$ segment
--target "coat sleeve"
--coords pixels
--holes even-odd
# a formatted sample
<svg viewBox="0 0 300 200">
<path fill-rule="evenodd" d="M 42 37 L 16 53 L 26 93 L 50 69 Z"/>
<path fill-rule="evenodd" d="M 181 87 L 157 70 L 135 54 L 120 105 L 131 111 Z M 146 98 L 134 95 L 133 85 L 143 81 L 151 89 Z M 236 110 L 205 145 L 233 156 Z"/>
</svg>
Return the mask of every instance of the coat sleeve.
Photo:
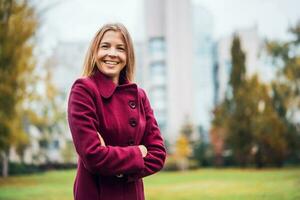
<svg viewBox="0 0 300 200">
<path fill-rule="evenodd" d="M 149 101 L 145 92 L 142 89 L 143 97 L 143 102 L 146 118 L 146 126 L 145 133 L 142 140 L 142 144 L 145 145 L 148 151 L 147 155 L 144 159 L 144 164 L 145 166 L 143 170 L 142 170 L 138 173 L 131 174 L 127 176 L 127 181 L 130 182 L 143 177 L 148 176 L 157 172 L 161 170 L 164 164 L 166 156 L 166 151 L 164 146 L 164 142 L 160 132 L 159 128 Z"/>
<path fill-rule="evenodd" d="M 97 133 L 99 125 L 98 116 L 97 118 L 95 103 L 94 99 L 95 95 L 92 91 L 90 83 L 86 83 L 86 79 L 78 79 L 73 85 L 70 93 L 68 105 L 68 120 L 75 148 L 86 169 L 87 169 L 92 173 L 107 176 L 111 176 L 119 174 L 124 174 L 137 172 L 144 168 L 144 161 L 138 146 L 119 147 L 115 146 L 101 146 Z"/>
</svg>

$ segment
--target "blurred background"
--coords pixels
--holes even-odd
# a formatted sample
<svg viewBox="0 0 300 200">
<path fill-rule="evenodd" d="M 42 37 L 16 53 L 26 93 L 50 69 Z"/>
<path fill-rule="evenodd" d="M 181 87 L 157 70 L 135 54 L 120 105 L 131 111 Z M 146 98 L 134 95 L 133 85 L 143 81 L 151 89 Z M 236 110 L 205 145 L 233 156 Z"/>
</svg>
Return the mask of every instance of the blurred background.
<svg viewBox="0 0 300 200">
<path fill-rule="evenodd" d="M 0 0 L 0 153 L 1 173 L 3 177 L 42 172 L 52 169 L 63 169 L 76 168 L 77 157 L 66 119 L 67 100 L 72 83 L 80 76 L 86 51 L 93 36 L 103 24 L 111 22 L 121 22 L 127 27 L 134 41 L 136 57 L 136 83 L 146 90 L 167 146 L 168 156 L 164 171 L 184 171 L 206 167 L 270 168 L 277 167 L 299 167 L 300 161 L 300 2 L 296 0 L 255 0 L 249 1 L 227 0 L 112 0 L 108 1 L 100 0 L 42 0 Z M 8 179 L 0 179 L 4 199 L 13 199 L 11 190 L 3 189 Z M 69 178 L 72 183 L 75 171 L 70 171 Z M 287 199 L 300 198 L 299 192 L 292 197 Z M 300 176 L 300 169 L 292 172 Z M 298 178 L 296 183 L 295 187 L 300 187 Z"/>
</svg>

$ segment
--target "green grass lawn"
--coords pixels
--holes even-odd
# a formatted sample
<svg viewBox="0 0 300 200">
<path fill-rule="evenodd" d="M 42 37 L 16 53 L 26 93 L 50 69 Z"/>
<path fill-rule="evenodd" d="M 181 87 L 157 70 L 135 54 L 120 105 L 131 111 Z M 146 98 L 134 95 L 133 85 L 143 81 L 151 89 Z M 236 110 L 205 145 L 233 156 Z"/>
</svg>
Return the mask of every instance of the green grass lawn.
<svg viewBox="0 0 300 200">
<path fill-rule="evenodd" d="M 202 169 L 193 171 L 181 172 L 162 172 L 156 175 L 144 179 L 145 185 L 146 200 L 240 200 L 300 200 L 300 168 L 295 169 L 271 169 L 265 170 L 243 169 Z M 72 192 L 73 182 L 75 174 L 75 170 L 68 170 L 66 171 L 53 171 L 41 174 L 27 176 L 11 177 L 6 179 L 0 178 L 0 200 L 72 200 Z"/>
</svg>

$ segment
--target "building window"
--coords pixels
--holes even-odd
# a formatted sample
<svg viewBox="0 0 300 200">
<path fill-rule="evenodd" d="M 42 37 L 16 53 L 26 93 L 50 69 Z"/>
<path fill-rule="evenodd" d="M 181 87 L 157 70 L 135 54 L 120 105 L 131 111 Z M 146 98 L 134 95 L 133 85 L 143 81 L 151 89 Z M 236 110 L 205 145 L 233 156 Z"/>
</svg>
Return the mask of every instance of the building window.
<svg viewBox="0 0 300 200">
<path fill-rule="evenodd" d="M 151 81 L 154 86 L 164 85 L 166 81 L 166 80 L 165 63 L 163 61 L 160 61 L 156 62 L 152 62 L 150 65 Z"/>
<path fill-rule="evenodd" d="M 165 56 L 165 40 L 161 37 L 156 37 L 158 38 L 154 38 L 150 39 L 149 44 L 149 48 L 150 56 L 155 60 L 164 60 Z"/>
<path fill-rule="evenodd" d="M 165 87 L 154 87 L 151 91 L 150 99 L 152 104 L 155 109 L 155 110 L 162 111 L 166 110 L 166 91 Z"/>
<path fill-rule="evenodd" d="M 163 37 L 154 37 L 156 38 L 151 38 L 149 42 L 149 48 L 151 49 L 149 49 L 151 53 L 155 52 L 159 52 L 164 53 L 165 51 L 165 41 Z"/>
</svg>

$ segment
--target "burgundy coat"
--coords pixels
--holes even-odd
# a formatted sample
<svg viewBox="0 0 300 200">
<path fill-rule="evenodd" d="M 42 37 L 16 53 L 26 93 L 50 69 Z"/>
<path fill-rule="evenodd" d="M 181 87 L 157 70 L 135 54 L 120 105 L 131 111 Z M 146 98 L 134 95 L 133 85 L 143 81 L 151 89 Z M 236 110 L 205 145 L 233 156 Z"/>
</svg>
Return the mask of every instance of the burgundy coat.
<svg viewBox="0 0 300 200">
<path fill-rule="evenodd" d="M 159 171 L 163 166 L 166 157 L 166 153 L 163 140 L 148 99 L 144 91 L 135 84 L 124 80 L 120 80 L 120 85 L 116 85 L 108 78 L 98 70 L 93 76 L 76 80 L 71 89 L 68 105 L 68 120 L 75 147 L 78 154 L 78 162 L 77 173 L 74 185 L 74 196 L 75 200 L 144 200 L 144 191 L 142 178 Z M 144 144 L 148 150 L 147 156 L 144 159 L 137 145 Z M 101 146 L 97 131 L 101 134 L 107 146 Z M 116 177 L 121 173 L 124 177 Z"/>
</svg>

